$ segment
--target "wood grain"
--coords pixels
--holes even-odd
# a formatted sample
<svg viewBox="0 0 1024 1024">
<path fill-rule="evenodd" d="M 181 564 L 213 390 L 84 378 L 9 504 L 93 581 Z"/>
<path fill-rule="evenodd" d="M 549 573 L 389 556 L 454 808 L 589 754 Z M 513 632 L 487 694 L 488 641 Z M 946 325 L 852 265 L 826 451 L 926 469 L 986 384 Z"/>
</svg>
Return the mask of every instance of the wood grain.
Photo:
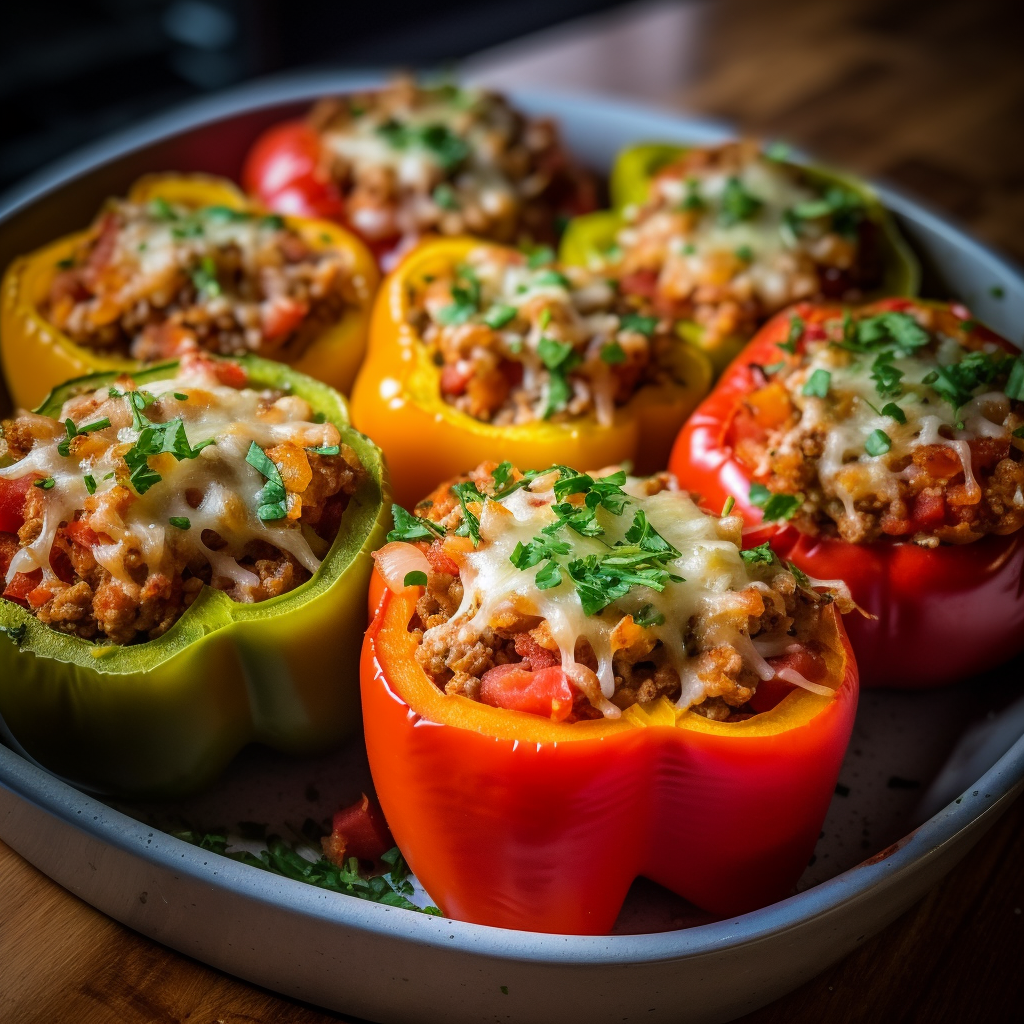
<svg viewBox="0 0 1024 1024">
<path fill-rule="evenodd" d="M 1024 261 L 1024 5 L 972 0 L 718 0 L 706 12 L 699 73 L 672 100 L 688 110 L 732 120 L 747 132 L 790 140 L 830 161 L 894 182 L 965 222 L 974 231 Z M 744 1019 L 747 1024 L 819 1024 L 986 1021 L 995 1024 L 1021 1020 L 1024 998 L 1024 801 L 1018 801 L 960 866 L 917 907 L 845 960 L 796 992 Z M 111 921 L 66 892 L 0 843 L 0 1019 L 6 1024 L 148 1024 L 152 1022 L 300 1024 L 348 1019 L 269 994 L 170 951 Z"/>
</svg>

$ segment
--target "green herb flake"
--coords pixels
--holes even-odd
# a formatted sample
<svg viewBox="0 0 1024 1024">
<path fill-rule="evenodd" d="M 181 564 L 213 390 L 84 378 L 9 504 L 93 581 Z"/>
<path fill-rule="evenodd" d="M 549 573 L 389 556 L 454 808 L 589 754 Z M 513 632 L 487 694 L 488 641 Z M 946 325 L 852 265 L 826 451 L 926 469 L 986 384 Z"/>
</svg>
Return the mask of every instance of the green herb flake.
<svg viewBox="0 0 1024 1024">
<path fill-rule="evenodd" d="M 472 539 L 474 547 L 480 544 L 479 519 L 468 507 L 469 502 L 483 503 L 485 498 L 471 481 L 465 481 L 453 485 L 450 489 L 459 501 L 463 515 L 463 521 L 456 531 L 456 535 L 463 536 L 468 536 Z"/>
<path fill-rule="evenodd" d="M 602 361 L 610 365 L 617 365 L 626 361 L 626 354 L 620 343 L 613 341 L 604 345 L 600 352 L 600 357 Z"/>
<path fill-rule="evenodd" d="M 638 333 L 649 338 L 655 333 L 659 320 L 657 316 L 646 316 L 635 313 L 627 313 L 620 318 L 620 330 Z"/>
<path fill-rule="evenodd" d="M 33 481 L 35 486 L 43 490 L 51 490 L 55 485 L 55 481 L 53 477 L 47 477 Z"/>
<path fill-rule="evenodd" d="M 764 521 L 790 520 L 803 503 L 804 498 L 803 494 L 792 495 L 772 492 L 761 483 L 752 483 L 748 497 L 752 505 L 763 510 Z"/>
<path fill-rule="evenodd" d="M 888 452 L 891 447 L 891 439 L 885 432 L 880 429 L 876 429 L 871 432 L 866 439 L 864 446 L 867 454 L 874 457 L 882 455 Z"/>
<path fill-rule="evenodd" d="M 189 518 L 185 517 L 175 516 L 168 519 L 169 524 L 179 530 L 186 531 L 190 529 L 191 525 Z"/>
<path fill-rule="evenodd" d="M 554 286 L 567 290 L 571 290 L 571 283 L 567 277 L 559 271 L 552 269 L 547 269 L 536 275 L 531 282 L 531 287 L 541 287 Z"/>
<path fill-rule="evenodd" d="M 771 565 L 775 560 L 775 555 L 768 542 L 765 542 L 757 547 L 741 550 L 740 555 L 744 562 L 748 564 L 756 564 L 761 563 Z"/>
<path fill-rule="evenodd" d="M 746 263 L 752 263 L 754 259 L 754 253 L 752 248 L 748 245 L 742 245 L 735 250 L 735 254 L 737 258 Z"/>
<path fill-rule="evenodd" d="M 1012 432 L 1012 436 L 1016 438 L 1024 438 L 1024 426 L 1022 426 L 1017 428 Z"/>
<path fill-rule="evenodd" d="M 177 220 L 178 216 L 172 206 L 163 197 L 156 197 L 147 204 L 147 209 L 149 214 L 153 219 L 166 222 Z"/>
<path fill-rule="evenodd" d="M 761 210 L 764 204 L 762 200 L 748 191 L 738 177 L 733 176 L 728 179 L 722 194 L 718 220 L 722 226 L 732 226 L 741 222 L 753 219 Z"/>
<path fill-rule="evenodd" d="M 665 620 L 664 614 L 659 611 L 650 603 L 646 603 L 636 612 L 632 616 L 634 622 L 639 626 L 643 628 L 651 628 L 664 624 Z"/>
<path fill-rule="evenodd" d="M 1009 373 L 1008 379 L 1005 388 L 1005 393 L 1011 400 L 1024 401 L 1024 356 L 1018 356 L 1014 361 Z"/>
<path fill-rule="evenodd" d="M 95 493 L 97 486 L 95 479 L 92 475 L 83 475 L 83 482 L 87 491 L 91 496 Z"/>
<path fill-rule="evenodd" d="M 217 277 L 217 267 L 213 258 L 208 255 L 202 258 L 198 266 L 191 271 L 191 279 L 194 286 L 199 293 L 211 298 L 222 295 L 222 290 Z"/>
<path fill-rule="evenodd" d="M 884 405 L 880 410 L 881 414 L 890 418 L 901 424 L 905 424 L 907 422 L 905 413 L 899 406 L 891 402 Z"/>
<path fill-rule="evenodd" d="M 459 204 L 456 192 L 452 186 L 446 182 L 442 182 L 435 187 L 432 193 L 432 198 L 435 204 L 439 207 L 446 210 L 453 211 L 459 209 Z"/>
<path fill-rule="evenodd" d="M 828 370 L 820 369 L 815 369 L 803 386 L 802 390 L 802 394 L 806 396 L 819 398 L 823 399 L 827 397 L 831 384 L 831 374 Z"/>
<path fill-rule="evenodd" d="M 790 354 L 795 355 L 797 351 L 797 345 L 802 338 L 805 330 L 805 323 L 802 318 L 795 314 L 791 314 L 789 326 L 786 342 L 776 342 L 777 347 Z"/>
<path fill-rule="evenodd" d="M 257 496 L 257 516 L 264 521 L 271 521 L 287 518 L 287 493 L 278 468 L 261 447 L 253 441 L 246 456 L 246 462 L 253 466 L 267 481 Z"/>
<path fill-rule="evenodd" d="M 188 401 L 188 394 L 176 392 L 172 394 L 174 398 L 179 401 Z"/>
<path fill-rule="evenodd" d="M 396 504 L 392 504 L 394 527 L 387 536 L 388 542 L 403 541 L 432 540 L 436 538 L 443 538 L 446 532 L 444 527 L 425 518 L 416 516 Z"/>
<path fill-rule="evenodd" d="M 695 178 L 689 178 L 686 182 L 686 192 L 680 204 L 680 209 L 691 212 L 702 212 L 706 207 L 706 203 L 700 193 L 700 182 Z"/>
<path fill-rule="evenodd" d="M 530 251 L 527 257 L 527 267 L 534 270 L 545 266 L 554 262 L 556 258 L 556 254 L 553 248 L 549 246 L 539 246 Z"/>
<path fill-rule="evenodd" d="M 326 456 L 336 456 L 340 454 L 340 445 L 334 444 L 336 445 L 325 445 L 307 448 L 306 450 L 311 453 Z"/>
<path fill-rule="evenodd" d="M 483 316 L 483 320 L 486 325 L 496 330 L 503 328 L 517 317 L 517 309 L 513 306 L 502 304 L 497 304 L 490 307 Z"/>
<path fill-rule="evenodd" d="M 405 587 L 418 586 L 426 586 L 428 582 L 427 574 L 422 570 L 408 572 L 404 577 L 403 584 Z"/>
</svg>

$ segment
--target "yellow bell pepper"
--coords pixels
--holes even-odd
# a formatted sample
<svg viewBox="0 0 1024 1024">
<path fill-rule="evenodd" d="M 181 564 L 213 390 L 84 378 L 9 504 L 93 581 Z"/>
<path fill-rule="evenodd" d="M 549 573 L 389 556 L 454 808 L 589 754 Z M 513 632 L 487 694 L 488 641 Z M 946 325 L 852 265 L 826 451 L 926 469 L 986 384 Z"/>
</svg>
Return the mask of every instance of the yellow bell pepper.
<svg viewBox="0 0 1024 1024">
<path fill-rule="evenodd" d="M 558 251 L 561 262 L 571 265 L 589 266 L 611 262 L 609 256 L 620 230 L 626 224 L 626 211 L 648 202 L 651 180 L 664 168 L 683 156 L 690 147 L 673 144 L 653 142 L 630 146 L 619 154 L 612 169 L 609 186 L 611 209 L 583 215 L 570 220 Z M 821 168 L 800 166 L 800 171 L 811 184 L 824 190 L 837 185 L 861 198 L 868 219 L 879 227 L 884 277 L 879 286 L 869 297 L 916 295 L 920 285 L 920 268 L 916 258 L 873 189 L 860 179 Z M 721 372 L 749 340 L 749 335 L 731 335 L 717 339 L 714 345 L 709 345 L 702 327 L 690 320 L 680 320 L 677 326 L 678 336 L 707 352 L 717 373 Z"/>
<path fill-rule="evenodd" d="M 484 244 L 470 237 L 429 241 L 416 248 L 385 280 L 374 306 L 368 353 L 353 390 L 351 405 L 353 425 L 374 439 L 385 453 L 397 503 L 409 506 L 447 477 L 452 477 L 485 460 L 507 460 L 524 468 L 563 464 L 592 468 L 630 460 L 639 474 L 654 472 L 665 467 L 673 436 L 710 387 L 712 372 L 708 359 L 694 347 L 680 344 L 673 350 L 673 384 L 641 387 L 629 402 L 618 408 L 611 424 L 603 427 L 592 415 L 561 423 L 544 422 L 500 426 L 478 420 L 447 403 L 441 395 L 440 371 L 410 321 L 411 298 L 432 278 L 465 261 L 470 251 Z"/>
<path fill-rule="evenodd" d="M 50 390 L 69 379 L 97 372 L 136 372 L 143 364 L 134 359 L 107 356 L 73 341 L 40 313 L 62 261 L 72 256 L 88 238 L 92 228 L 64 237 L 13 262 L 5 273 L 0 293 L 0 359 L 10 396 L 17 407 L 32 408 L 44 399 Z M 370 307 L 380 277 L 373 257 L 358 238 L 333 222 L 287 217 L 283 219 L 313 250 L 335 249 L 349 254 L 358 305 L 346 308 L 341 317 L 306 346 L 288 365 L 347 393 L 355 377 L 365 349 Z M 260 210 L 229 180 L 203 175 L 160 174 L 143 176 L 128 192 L 128 201 L 142 203 L 159 199 L 194 209 L 215 206 L 259 214 Z"/>
</svg>

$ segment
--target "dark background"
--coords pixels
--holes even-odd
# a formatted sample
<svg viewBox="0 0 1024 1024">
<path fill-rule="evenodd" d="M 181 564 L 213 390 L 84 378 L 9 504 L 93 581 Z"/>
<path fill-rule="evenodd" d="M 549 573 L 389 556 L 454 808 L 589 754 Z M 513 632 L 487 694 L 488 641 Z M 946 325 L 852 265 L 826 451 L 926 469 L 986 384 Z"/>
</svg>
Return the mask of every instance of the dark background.
<svg viewBox="0 0 1024 1024">
<path fill-rule="evenodd" d="M 0 44 L 0 190 L 67 151 L 175 103 L 258 76 L 311 66 L 414 68 L 445 66 L 474 52 L 584 14 L 617 6 L 612 0 L 365 0 L 356 3 L 321 0 L 68 0 L 29 2 L 5 5 Z"/>
</svg>

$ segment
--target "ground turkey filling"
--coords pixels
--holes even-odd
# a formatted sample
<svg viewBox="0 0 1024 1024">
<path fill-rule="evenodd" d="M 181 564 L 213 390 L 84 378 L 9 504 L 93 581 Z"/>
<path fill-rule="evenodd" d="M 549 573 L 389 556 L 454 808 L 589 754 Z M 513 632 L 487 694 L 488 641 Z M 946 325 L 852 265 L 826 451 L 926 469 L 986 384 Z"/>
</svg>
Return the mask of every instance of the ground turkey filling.
<svg viewBox="0 0 1024 1024">
<path fill-rule="evenodd" d="M 757 482 L 751 494 L 771 518 L 788 518 L 804 532 L 837 536 L 855 544 L 888 537 L 909 539 L 926 546 L 974 541 L 988 534 L 1009 534 L 1024 526 L 1024 360 L 979 330 L 962 306 L 913 307 L 905 310 L 863 311 L 825 322 L 806 323 L 795 313 L 775 363 L 754 369 L 759 386 L 738 408 L 730 430 L 736 456 L 754 472 Z"/>
<path fill-rule="evenodd" d="M 159 637 L 173 625 L 206 584 L 226 592 L 237 601 L 254 602 L 284 594 L 309 579 L 330 546 L 350 498 L 366 473 L 333 424 L 317 422 L 306 400 L 271 390 L 251 390 L 239 365 L 196 357 L 173 379 L 138 385 L 124 376 L 112 387 L 80 394 L 66 401 L 57 420 L 26 412 L 4 422 L 0 456 L 0 495 L 5 515 L 23 519 L 18 532 L 0 532 L 0 571 L 5 579 L 4 598 L 23 604 L 42 622 L 75 636 L 124 644 Z M 248 423 L 210 417 L 231 393 L 252 418 Z M 161 450 L 145 458 L 146 444 Z M 274 476 L 281 489 L 267 491 Z"/>
<path fill-rule="evenodd" d="M 709 344 L 731 335 L 749 336 L 761 320 L 799 299 L 832 298 L 856 302 L 866 290 L 879 286 L 882 278 L 877 226 L 865 216 L 863 200 L 855 193 L 838 185 L 825 188 L 813 184 L 796 168 L 763 155 L 755 143 L 735 142 L 712 148 L 695 148 L 655 175 L 647 204 L 625 210 L 626 223 L 609 255 L 609 269 L 620 281 L 624 291 L 648 296 L 665 315 L 692 320 L 704 328 Z"/>
<path fill-rule="evenodd" d="M 40 314 L 77 343 L 107 355 L 154 361 L 175 358 L 187 351 L 204 350 L 224 355 L 252 352 L 278 358 L 295 356 L 359 300 L 348 255 L 326 245 L 315 248 L 277 216 L 262 216 L 219 206 L 191 208 L 157 199 L 146 203 L 110 201 L 74 253 L 60 264 Z"/>
<path fill-rule="evenodd" d="M 483 246 L 471 251 L 465 263 L 423 281 L 411 297 L 411 322 L 440 368 L 440 389 L 443 400 L 478 420 L 502 425 L 531 423 L 540 420 L 560 422 L 592 415 L 604 426 L 612 423 L 616 407 L 624 405 L 644 386 L 679 383 L 671 369 L 673 354 L 682 343 L 671 331 L 671 322 L 643 313 L 621 296 L 608 280 L 582 268 L 555 266 L 550 250 L 539 249 L 529 256 L 511 249 Z"/>
<path fill-rule="evenodd" d="M 429 231 L 449 235 L 471 234 L 504 243 L 522 240 L 554 241 L 562 218 L 594 208 L 594 185 L 589 177 L 573 166 L 561 144 L 553 121 L 525 118 L 498 95 L 481 90 L 444 85 L 424 88 L 403 77 L 382 90 L 321 101 L 310 114 L 310 123 L 321 135 L 328 166 L 324 169 L 343 195 L 347 221 L 369 241 L 411 240 Z"/>
<path fill-rule="evenodd" d="M 739 555 L 741 521 L 736 517 L 716 518 L 700 512 L 667 474 L 641 479 L 618 474 L 592 477 L 562 468 L 525 475 L 505 464 L 485 463 L 466 477 L 438 488 L 411 516 L 399 510 L 391 539 L 413 538 L 423 555 L 395 556 L 399 543 L 377 556 L 384 577 L 422 561 L 427 582 L 409 627 L 423 637 L 415 657 L 441 690 L 483 702 L 548 715 L 548 706 L 530 708 L 502 697 L 503 684 L 517 668 L 519 682 L 558 666 L 569 684 L 570 702 L 551 706 L 550 717 L 565 721 L 617 716 L 624 708 L 662 696 L 715 720 L 738 721 L 767 708 L 753 706 L 760 682 L 781 677 L 830 693 L 820 684 L 830 676 L 824 647 L 818 641 L 821 611 L 832 595 L 815 593 L 804 575 L 791 571 L 764 547 Z M 633 585 L 606 575 L 614 571 L 601 555 L 588 562 L 586 552 L 621 534 L 610 553 L 632 558 L 629 570 L 650 585 Z M 652 525 L 654 518 L 681 548 L 688 537 L 691 551 L 675 550 Z M 511 548 L 515 536 L 526 536 L 536 527 L 535 539 Z M 566 633 L 554 624 L 567 618 L 580 628 Z M 695 582 L 698 563 L 715 579 Z M 579 632 L 569 658 L 563 646 Z M 468 602 L 464 579 L 469 572 L 471 593 Z M 605 588 L 595 605 L 594 585 Z M 479 559 L 489 560 L 492 569 L 482 570 Z"/>
</svg>

